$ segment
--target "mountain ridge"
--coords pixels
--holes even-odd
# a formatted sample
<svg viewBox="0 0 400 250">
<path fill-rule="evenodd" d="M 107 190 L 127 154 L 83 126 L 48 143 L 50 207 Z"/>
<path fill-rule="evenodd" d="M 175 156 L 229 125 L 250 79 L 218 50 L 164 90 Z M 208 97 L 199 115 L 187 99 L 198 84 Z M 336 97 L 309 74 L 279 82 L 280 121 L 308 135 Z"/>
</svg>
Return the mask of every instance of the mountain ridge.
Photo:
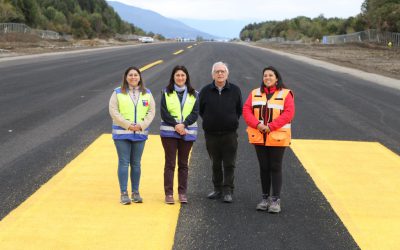
<svg viewBox="0 0 400 250">
<path fill-rule="evenodd" d="M 173 19 L 165 17 L 160 14 L 156 12 L 129 5 L 124 4 L 117 1 L 106 1 L 119 15 L 122 19 L 135 25 L 139 27 L 147 32 L 151 32 L 165 36 L 167 38 L 184 38 L 195 39 L 201 37 L 204 39 L 218 39 L 218 37 L 214 35 L 198 30 L 189 26 L 178 20 Z"/>
</svg>

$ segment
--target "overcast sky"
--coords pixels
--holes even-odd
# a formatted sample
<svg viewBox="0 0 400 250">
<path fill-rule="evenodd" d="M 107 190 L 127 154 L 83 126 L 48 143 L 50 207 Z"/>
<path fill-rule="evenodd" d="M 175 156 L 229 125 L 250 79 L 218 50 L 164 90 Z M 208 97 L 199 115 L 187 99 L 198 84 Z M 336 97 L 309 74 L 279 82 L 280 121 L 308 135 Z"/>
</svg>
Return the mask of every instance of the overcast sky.
<svg viewBox="0 0 400 250">
<path fill-rule="evenodd" d="M 238 37 L 241 30 L 245 25 L 256 22 L 290 19 L 299 16 L 305 16 L 314 18 L 322 14 L 327 18 L 333 17 L 346 18 L 357 15 L 361 12 L 361 6 L 364 0 L 265 0 L 112 0 L 141 8 L 154 11 L 166 17 L 172 18 L 181 21 L 190 26 L 197 29 L 220 37 L 231 38 Z"/>
<path fill-rule="evenodd" d="M 232 19 L 233 20 L 243 20 L 255 22 L 271 20 L 282 20 L 299 16 L 305 16 L 313 18 L 321 14 L 327 17 L 336 17 L 345 18 L 359 14 L 361 11 L 361 5 L 365 0 L 273 0 L 181 0 L 115 0 L 126 4 L 154 11 L 164 16 L 176 19 L 222 20 Z"/>
</svg>

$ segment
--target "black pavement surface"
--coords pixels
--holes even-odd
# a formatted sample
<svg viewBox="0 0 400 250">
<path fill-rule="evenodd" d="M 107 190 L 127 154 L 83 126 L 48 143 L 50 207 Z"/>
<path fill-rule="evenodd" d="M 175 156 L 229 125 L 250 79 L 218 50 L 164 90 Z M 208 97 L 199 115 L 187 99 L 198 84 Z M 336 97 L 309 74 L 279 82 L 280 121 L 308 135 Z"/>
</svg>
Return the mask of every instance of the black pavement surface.
<svg viewBox="0 0 400 250">
<path fill-rule="evenodd" d="M 102 133 L 110 133 L 111 121 L 108 114 L 108 100 L 126 68 L 131 65 L 142 66 L 160 59 L 165 62 L 144 72 L 144 79 L 159 103 L 161 90 L 167 83 L 172 69 L 177 63 L 188 67 L 193 85 L 198 89 L 211 81 L 211 64 L 221 59 L 230 65 L 230 79 L 242 89 L 243 98 L 246 99 L 250 91 L 261 83 L 262 68 L 271 64 L 280 70 L 286 83 L 295 93 L 296 115 L 293 125 L 293 138 L 368 141 L 378 141 L 398 154 L 400 153 L 400 92 L 345 74 L 334 72 L 257 49 L 229 43 L 202 43 L 190 49 L 185 48 L 189 45 L 176 43 L 122 48 L 114 50 L 105 50 L 0 62 L 0 218 L 4 217 L 70 161 Z M 189 204 L 182 207 L 176 232 L 174 249 L 358 249 L 357 245 L 331 207 L 290 149 L 286 151 L 284 163 L 284 184 L 282 194 L 282 214 L 274 215 L 255 211 L 255 206 L 260 199 L 260 184 L 256 157 L 253 147 L 246 142 L 245 123 L 241 121 L 238 132 L 240 141 L 237 162 L 234 201 L 231 205 L 204 198 L 212 189 L 210 163 L 206 151 L 202 132 L 193 147 L 189 176 Z M 151 127 L 151 133 L 158 134 L 160 117 L 158 113 Z M 171 54 L 180 49 L 186 50 L 177 56 Z"/>
</svg>

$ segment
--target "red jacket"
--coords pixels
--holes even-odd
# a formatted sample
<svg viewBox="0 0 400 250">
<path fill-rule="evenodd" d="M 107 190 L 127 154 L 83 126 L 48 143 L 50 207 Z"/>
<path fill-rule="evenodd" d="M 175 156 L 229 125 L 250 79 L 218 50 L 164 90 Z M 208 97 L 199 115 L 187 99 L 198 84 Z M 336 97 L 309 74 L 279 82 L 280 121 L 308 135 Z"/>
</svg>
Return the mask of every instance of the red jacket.
<svg viewBox="0 0 400 250">
<path fill-rule="evenodd" d="M 287 96 L 284 103 L 284 110 L 282 114 L 272 122 L 267 124 L 271 131 L 275 131 L 291 121 L 293 118 L 295 113 L 295 109 L 294 98 L 291 91 Z M 243 107 L 243 111 L 242 115 L 247 125 L 253 128 L 257 128 L 257 125 L 261 122 L 253 115 L 252 106 L 252 94 L 250 93 Z M 267 95 L 276 91 L 276 86 L 269 88 L 264 87 L 265 92 Z M 266 113 L 264 117 L 268 117 Z M 268 112 L 268 109 L 265 111 Z"/>
</svg>

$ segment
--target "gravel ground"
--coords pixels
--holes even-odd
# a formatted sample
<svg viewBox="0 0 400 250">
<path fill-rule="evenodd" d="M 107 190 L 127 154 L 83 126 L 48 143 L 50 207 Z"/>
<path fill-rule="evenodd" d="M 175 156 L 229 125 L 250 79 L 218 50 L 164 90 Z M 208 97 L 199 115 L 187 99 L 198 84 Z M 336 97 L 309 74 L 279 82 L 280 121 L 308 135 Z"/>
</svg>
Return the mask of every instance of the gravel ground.
<svg viewBox="0 0 400 250">
<path fill-rule="evenodd" d="M 27 55 L 47 53 L 55 52 L 68 51 L 96 48 L 116 46 L 121 46 L 128 45 L 137 44 L 140 42 L 134 41 L 120 41 L 112 39 L 104 40 L 105 39 L 82 40 L 65 41 L 49 40 L 43 40 L 36 36 L 32 35 L 22 35 L 18 33 L 10 33 L 5 35 L 0 33 L 0 58 Z"/>
<path fill-rule="evenodd" d="M 400 47 L 394 47 L 390 48 L 373 44 L 355 43 L 339 45 L 304 44 L 276 44 L 254 43 L 253 45 L 266 48 L 309 57 L 315 59 L 325 61 L 342 66 L 348 67 L 397 79 L 400 79 Z"/>
</svg>

